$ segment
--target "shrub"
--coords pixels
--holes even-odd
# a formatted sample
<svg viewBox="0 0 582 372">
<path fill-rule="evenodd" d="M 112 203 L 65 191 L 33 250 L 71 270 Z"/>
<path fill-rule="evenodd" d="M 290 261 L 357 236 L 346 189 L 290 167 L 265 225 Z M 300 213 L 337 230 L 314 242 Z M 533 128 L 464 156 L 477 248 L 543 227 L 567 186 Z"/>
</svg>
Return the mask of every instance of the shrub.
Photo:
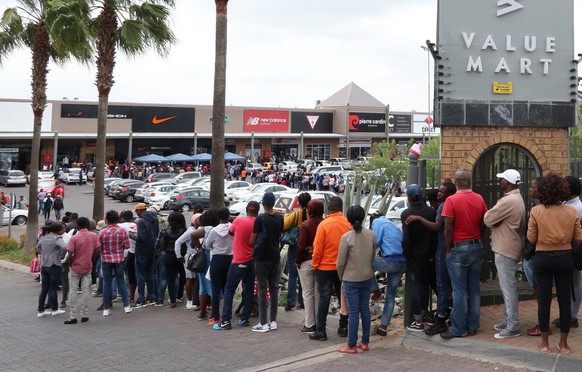
<svg viewBox="0 0 582 372">
<path fill-rule="evenodd" d="M 16 250 L 20 249 L 22 245 L 16 240 L 6 235 L 0 235 L 0 252 L 4 252 L 12 250 Z"/>
</svg>

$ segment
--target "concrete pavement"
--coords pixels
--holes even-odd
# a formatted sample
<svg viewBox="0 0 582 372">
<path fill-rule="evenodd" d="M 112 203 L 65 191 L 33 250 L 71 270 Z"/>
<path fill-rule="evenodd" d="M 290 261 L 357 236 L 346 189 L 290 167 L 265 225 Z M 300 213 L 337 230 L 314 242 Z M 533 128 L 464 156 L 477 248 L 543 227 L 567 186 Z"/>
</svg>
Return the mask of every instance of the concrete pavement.
<svg viewBox="0 0 582 372">
<path fill-rule="evenodd" d="M 482 316 L 482 330 L 477 336 L 445 341 L 438 336 L 428 337 L 423 334 L 405 332 L 397 320 L 386 338 L 373 335 L 368 353 L 361 352 L 356 355 L 343 355 L 336 352 L 336 347 L 346 341 L 336 336 L 337 317 L 329 317 L 328 342 L 311 341 L 299 331 L 303 311 L 279 312 L 279 330 L 263 334 L 250 332 L 250 328 L 233 327 L 231 331 L 214 331 L 204 322 L 196 321 L 196 312 L 185 310 L 182 306 L 172 309 L 168 307 L 136 309 L 130 314 L 124 314 L 121 303 L 115 303 L 110 317 L 105 318 L 96 310 L 101 298 L 91 298 L 88 323 L 69 325 L 62 324 L 69 314 L 36 319 L 36 304 L 40 287 L 26 267 L 0 261 L 0 290 L 2 294 L 0 324 L 0 371 L 16 371 L 66 369 L 81 371 L 121 370 L 127 371 L 144 370 L 180 371 L 193 368 L 206 371 L 221 371 L 242 370 L 246 371 L 289 370 L 354 371 L 375 369 L 401 371 L 453 371 L 457 370 L 498 371 L 540 370 L 545 371 L 580 371 L 582 367 L 582 345 L 573 337 L 570 345 L 574 356 L 565 357 L 554 353 L 545 355 L 526 345 L 515 346 L 512 340 L 529 339 L 527 335 L 509 340 L 494 340 L 488 329 L 488 316 Z M 580 333 L 581 329 L 573 329 L 572 335 Z M 531 343 L 536 344 L 537 340 L 532 338 Z M 524 328 L 528 324 L 522 319 Z"/>
</svg>

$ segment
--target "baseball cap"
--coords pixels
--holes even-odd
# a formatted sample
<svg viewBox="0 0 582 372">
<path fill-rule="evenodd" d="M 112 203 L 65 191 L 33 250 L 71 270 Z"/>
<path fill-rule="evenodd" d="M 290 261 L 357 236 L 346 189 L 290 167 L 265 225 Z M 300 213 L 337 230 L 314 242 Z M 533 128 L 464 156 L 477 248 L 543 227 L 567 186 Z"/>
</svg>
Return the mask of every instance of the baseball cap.
<svg viewBox="0 0 582 372">
<path fill-rule="evenodd" d="M 137 203 L 134 209 L 134 211 L 142 210 L 146 210 L 147 209 L 147 205 L 144 203 Z"/>
<path fill-rule="evenodd" d="M 268 206 L 274 206 L 276 199 L 275 195 L 271 192 L 266 192 L 263 197 L 262 200 L 263 205 Z"/>
<path fill-rule="evenodd" d="M 516 185 L 520 182 L 521 182 L 521 178 L 519 173 L 517 170 L 513 169 L 508 169 L 503 172 L 504 173 L 499 173 L 495 176 L 506 180 L 510 183 Z"/>
<path fill-rule="evenodd" d="M 160 212 L 160 208 L 159 206 L 154 204 L 155 205 L 151 205 L 148 209 L 148 211 L 158 213 Z"/>
<path fill-rule="evenodd" d="M 409 184 L 406 191 L 407 197 L 413 200 L 417 201 L 421 199 L 423 189 L 418 185 L 416 184 Z"/>
</svg>

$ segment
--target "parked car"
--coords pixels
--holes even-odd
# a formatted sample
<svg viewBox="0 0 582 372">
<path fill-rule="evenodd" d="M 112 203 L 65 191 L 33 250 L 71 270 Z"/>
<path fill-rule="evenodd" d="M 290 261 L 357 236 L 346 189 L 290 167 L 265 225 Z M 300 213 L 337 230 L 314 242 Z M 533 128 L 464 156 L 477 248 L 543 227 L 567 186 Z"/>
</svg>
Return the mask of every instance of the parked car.
<svg viewBox="0 0 582 372">
<path fill-rule="evenodd" d="M 210 178 L 208 177 L 203 177 L 199 178 L 196 178 L 188 180 L 187 180 L 176 185 L 179 189 L 182 189 L 195 186 L 199 186 L 202 188 L 209 189 L 210 185 Z"/>
<path fill-rule="evenodd" d="M 38 194 L 41 190 L 54 196 L 58 195 L 65 196 L 65 191 L 64 186 L 60 181 L 56 180 L 39 180 L 38 185 L 37 192 Z"/>
<path fill-rule="evenodd" d="M 91 181 L 93 180 L 94 176 L 95 168 L 97 167 L 93 167 L 92 169 L 87 172 L 87 179 Z M 104 168 L 105 174 L 109 167 L 105 165 Z"/>
<path fill-rule="evenodd" d="M 370 157 L 358 157 L 353 161 L 353 165 L 356 167 L 363 167 L 369 164 Z"/>
<path fill-rule="evenodd" d="M 150 190 L 145 198 L 145 202 L 150 205 L 156 205 L 160 207 L 160 209 L 169 209 L 169 201 L 173 192 L 177 189 L 177 185 L 168 185 L 156 187 L 156 190 Z"/>
<path fill-rule="evenodd" d="M 235 192 L 240 192 L 241 190 L 248 189 L 251 185 L 251 184 L 245 181 L 225 181 L 224 188 L 225 193 L 230 200 L 232 200 L 232 196 L 233 198 Z"/>
<path fill-rule="evenodd" d="M 39 170 L 37 179 L 40 181 L 40 180 L 53 179 L 54 175 L 54 172 L 50 171 L 43 171 Z M 27 175 L 27 182 L 30 183 L 30 175 Z"/>
<path fill-rule="evenodd" d="M 171 183 L 163 181 L 159 181 L 159 182 L 150 183 L 146 183 L 137 189 L 134 196 L 134 200 L 137 201 L 145 201 L 145 197 L 147 192 L 151 189 L 161 185 L 172 185 Z"/>
<path fill-rule="evenodd" d="M 173 192 L 170 198 L 168 205 L 169 209 L 177 211 L 187 212 L 191 210 L 193 206 L 197 204 L 201 204 L 204 209 L 208 209 L 210 204 L 210 191 L 202 189 L 184 189 L 177 192 Z M 225 207 L 228 207 L 230 203 L 229 199 L 225 195 L 224 200 Z"/>
<path fill-rule="evenodd" d="M 279 213 L 283 214 L 287 214 L 301 207 L 298 201 L 298 197 L 301 193 L 281 193 L 279 197 L 274 206 L 274 210 Z M 309 191 L 312 200 L 317 199 L 324 201 L 324 210 L 326 210 L 330 199 L 336 195 L 335 193 L 327 191 Z"/>
<path fill-rule="evenodd" d="M 263 213 L 264 211 L 261 201 L 264 193 L 251 193 L 244 196 L 240 201 L 229 206 L 230 215 L 233 217 L 246 216 L 246 209 L 248 202 L 252 201 L 256 201 L 260 203 L 260 209 L 259 213 Z M 276 197 L 279 194 L 275 194 Z"/>
<path fill-rule="evenodd" d="M 269 171 L 272 170 L 277 171 L 277 164 L 274 162 L 264 162 L 262 164 L 265 170 Z"/>
<path fill-rule="evenodd" d="M 87 182 L 87 181 L 86 177 L 81 168 L 69 168 L 68 170 L 63 172 L 62 181 L 67 184 L 74 183 L 83 184 Z"/>
<path fill-rule="evenodd" d="M 143 181 L 135 180 L 126 180 L 120 183 L 115 192 L 114 198 L 123 202 L 133 202 L 135 193 L 139 187 L 141 187 L 144 183 Z"/>
<path fill-rule="evenodd" d="M 2 170 L 0 173 L 0 183 L 5 186 L 14 185 L 19 185 L 23 186 L 27 184 L 27 178 L 23 171 L 17 170 Z"/>
<path fill-rule="evenodd" d="M 297 160 L 298 167 L 302 168 L 305 172 L 308 172 L 316 167 L 316 163 L 314 160 L 306 159 L 304 160 Z"/>
<path fill-rule="evenodd" d="M 122 180 L 121 178 L 105 178 L 104 181 L 104 185 L 105 193 L 107 196 L 108 185 L 109 185 L 115 181 Z M 94 187 L 94 184 L 93 185 Z"/>
<path fill-rule="evenodd" d="M 118 179 L 113 181 L 106 186 L 105 187 L 105 194 L 111 197 L 114 197 L 116 188 L 120 185 L 119 184 L 127 180 L 125 179 Z"/>
<path fill-rule="evenodd" d="M 199 172 L 184 172 L 176 175 L 168 179 L 164 179 L 164 181 L 171 182 L 169 183 L 177 184 L 193 178 L 201 178 L 203 173 Z"/>
<path fill-rule="evenodd" d="M 10 224 L 13 225 L 26 225 L 28 218 L 28 210 L 24 209 L 12 209 L 11 213 L 8 206 L 2 205 L 0 208 L 2 208 L 2 226 L 6 226 Z"/>
<path fill-rule="evenodd" d="M 298 192 L 298 190 L 286 186 L 273 183 L 258 183 L 251 186 L 246 190 L 237 191 L 233 193 L 232 200 L 236 202 L 240 201 L 244 196 L 245 194 L 249 193 L 282 192 Z"/>
<path fill-rule="evenodd" d="M 147 182 L 149 183 L 161 181 L 163 179 L 168 179 L 173 177 L 177 174 L 173 173 L 167 173 L 162 172 L 158 173 L 154 173 L 148 176 L 146 183 Z"/>
<path fill-rule="evenodd" d="M 298 167 L 298 164 L 292 161 L 283 161 L 278 164 L 278 170 L 286 172 L 296 172 Z"/>
<path fill-rule="evenodd" d="M 260 171 L 262 171 L 266 169 L 259 163 L 247 163 L 245 167 L 245 168 L 248 173 L 259 170 Z"/>
<path fill-rule="evenodd" d="M 321 166 L 314 169 L 310 172 L 311 174 L 316 175 L 332 174 L 336 175 L 344 171 L 343 167 L 339 165 L 331 165 L 329 166 Z"/>
<path fill-rule="evenodd" d="M 403 196 L 399 197 L 393 197 L 388 208 L 388 212 L 403 208 L 407 208 L 408 206 L 407 197 Z M 376 212 L 380 206 L 382 198 L 382 195 L 374 195 L 373 200 L 368 211 L 368 214 L 372 214 Z M 366 205 L 364 199 L 362 199 L 362 206 Z"/>
</svg>

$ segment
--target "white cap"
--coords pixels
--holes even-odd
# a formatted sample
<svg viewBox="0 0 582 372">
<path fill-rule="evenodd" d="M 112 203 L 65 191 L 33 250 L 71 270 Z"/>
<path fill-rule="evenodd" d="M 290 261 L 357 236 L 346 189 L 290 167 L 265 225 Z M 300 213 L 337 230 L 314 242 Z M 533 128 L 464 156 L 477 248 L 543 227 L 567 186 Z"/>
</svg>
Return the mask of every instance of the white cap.
<svg viewBox="0 0 582 372">
<path fill-rule="evenodd" d="M 519 173 L 517 170 L 513 169 L 508 169 L 501 173 L 497 174 L 497 178 L 502 178 L 506 180 L 510 183 L 516 185 L 520 182 L 521 182 L 521 178 Z"/>
</svg>

